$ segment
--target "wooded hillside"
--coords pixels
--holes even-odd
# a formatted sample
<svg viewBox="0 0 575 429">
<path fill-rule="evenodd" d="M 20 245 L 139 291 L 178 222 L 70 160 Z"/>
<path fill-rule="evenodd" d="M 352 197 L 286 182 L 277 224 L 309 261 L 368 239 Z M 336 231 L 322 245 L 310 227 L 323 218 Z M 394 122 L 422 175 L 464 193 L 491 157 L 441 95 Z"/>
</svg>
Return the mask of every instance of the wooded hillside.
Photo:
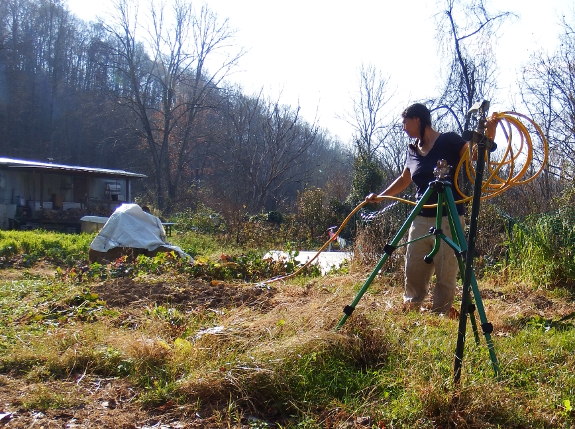
<svg viewBox="0 0 575 429">
<path fill-rule="evenodd" d="M 344 116 L 356 131 L 345 145 L 316 124 L 301 117 L 299 106 L 290 106 L 263 94 L 246 94 L 228 78 L 244 54 L 231 23 L 205 7 L 195 8 L 187 1 L 172 7 L 146 6 L 127 0 L 118 0 L 107 21 L 87 24 L 69 13 L 65 1 L 29 0 L 1 0 L 0 11 L 0 152 L 3 156 L 118 169 L 148 174 L 148 178 L 136 186 L 140 199 L 166 215 L 203 204 L 229 217 L 241 212 L 251 214 L 272 210 L 293 211 L 300 192 L 313 187 L 324 189 L 332 199 L 352 204 L 361 199 L 366 191 L 378 191 L 402 169 L 406 142 L 398 112 L 390 112 L 391 91 L 385 74 L 366 64 L 359 67 L 358 91 Z M 525 59 L 519 95 L 524 109 L 542 128 L 551 146 L 549 165 L 538 181 L 507 196 L 506 200 L 524 199 L 527 203 L 516 214 L 547 210 L 573 178 L 575 112 L 574 85 L 575 41 L 572 17 L 564 17 L 561 24 L 562 40 L 556 51 Z M 443 13 L 437 13 L 438 54 L 446 58 L 438 93 L 424 102 L 432 109 L 438 128 L 461 132 L 467 127 L 465 113 L 474 102 L 492 97 L 498 92 L 492 48 L 498 33 L 513 13 L 488 11 L 483 3 L 446 1 Z M 502 200 L 505 210 L 518 211 Z"/>
</svg>

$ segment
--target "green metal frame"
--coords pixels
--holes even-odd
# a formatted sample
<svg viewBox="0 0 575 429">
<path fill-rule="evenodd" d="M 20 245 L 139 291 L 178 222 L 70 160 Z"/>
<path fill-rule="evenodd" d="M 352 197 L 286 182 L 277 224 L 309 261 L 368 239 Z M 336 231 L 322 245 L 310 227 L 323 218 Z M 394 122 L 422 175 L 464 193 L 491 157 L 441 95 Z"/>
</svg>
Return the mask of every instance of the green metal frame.
<svg viewBox="0 0 575 429">
<path fill-rule="evenodd" d="M 431 262 L 443 241 L 453 249 L 457 258 L 461 277 L 464 281 L 458 336 L 458 343 L 454 368 L 454 381 L 458 383 L 461 370 L 461 364 L 463 357 L 463 349 L 468 313 L 470 317 L 476 344 L 481 343 L 474 314 L 475 309 L 478 312 L 489 353 L 495 376 L 499 377 L 499 365 L 491 337 L 492 327 L 487 320 L 472 265 L 470 265 L 471 254 L 468 250 L 464 232 L 458 215 L 450 183 L 444 180 L 436 180 L 430 184 L 417 204 L 390 243 L 386 245 L 385 252 L 350 305 L 344 307 L 344 315 L 336 327 L 336 331 L 340 329 L 351 314 L 393 251 L 399 247 L 399 243 L 433 192 L 438 192 L 438 206 L 436 218 L 436 226 L 430 235 L 435 235 L 435 242 L 432 250 L 425 258 L 426 262 Z M 449 221 L 452 239 L 446 236 L 441 230 L 441 226 L 444 208 L 446 210 Z M 469 278 L 469 287 L 465 286 L 465 278 Z M 475 304 L 471 301 L 470 292 L 472 292 Z M 429 235 L 410 241 L 413 242 L 429 236 Z M 464 258 L 467 254 L 470 258 Z M 464 275 L 469 272 L 469 276 Z"/>
</svg>

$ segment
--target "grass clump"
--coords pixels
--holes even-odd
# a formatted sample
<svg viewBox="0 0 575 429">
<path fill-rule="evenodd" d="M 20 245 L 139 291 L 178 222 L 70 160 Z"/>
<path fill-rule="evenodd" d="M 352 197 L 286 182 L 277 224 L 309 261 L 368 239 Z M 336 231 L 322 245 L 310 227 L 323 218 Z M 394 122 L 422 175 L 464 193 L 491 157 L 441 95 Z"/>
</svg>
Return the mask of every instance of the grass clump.
<svg viewBox="0 0 575 429">
<path fill-rule="evenodd" d="M 41 385 L 31 387 L 27 393 L 21 401 L 22 407 L 28 410 L 33 410 L 46 411 L 54 409 L 70 408 L 79 406 L 83 402 L 77 397 L 70 394 L 70 392 L 65 393 L 55 391 L 48 387 Z"/>
<path fill-rule="evenodd" d="M 528 281 L 539 287 L 543 286 L 550 288 L 561 286 L 573 287 L 575 283 L 575 216 L 575 210 L 570 204 L 555 211 L 528 217 L 514 225 L 509 232 L 508 245 L 508 259 L 510 268 L 521 280 Z"/>
<path fill-rule="evenodd" d="M 89 246 L 95 234 L 68 234 L 37 230 L 35 231 L 0 231 L 0 268 L 15 265 L 28 267 L 44 258 L 53 264 L 71 267 L 80 262 L 87 262 Z"/>
</svg>

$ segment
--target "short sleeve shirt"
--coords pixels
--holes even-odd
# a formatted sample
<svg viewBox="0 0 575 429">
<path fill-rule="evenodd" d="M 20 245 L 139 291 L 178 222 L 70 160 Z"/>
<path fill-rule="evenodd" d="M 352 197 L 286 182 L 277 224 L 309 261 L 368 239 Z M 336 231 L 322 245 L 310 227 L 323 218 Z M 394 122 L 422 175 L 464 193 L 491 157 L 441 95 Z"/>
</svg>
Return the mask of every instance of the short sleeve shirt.
<svg viewBox="0 0 575 429">
<path fill-rule="evenodd" d="M 455 171 L 460 160 L 459 154 L 467 142 L 457 134 L 453 132 L 441 134 L 437 139 L 431 149 L 425 156 L 420 154 L 417 150 L 409 147 L 405 167 L 411 173 L 411 178 L 417 189 L 416 198 L 420 199 L 428 187 L 429 183 L 435 180 L 433 172 L 439 160 L 444 159 L 451 168 L 448 180 L 453 184 Z M 421 216 L 430 217 L 436 216 L 436 209 L 427 209 L 423 208 L 420 213 Z M 426 204 L 435 204 L 437 201 L 437 193 L 434 192 L 427 201 Z M 456 201 L 464 198 L 453 186 L 452 188 L 453 196 Z M 459 216 L 464 214 L 464 207 L 462 203 L 456 205 Z"/>
</svg>

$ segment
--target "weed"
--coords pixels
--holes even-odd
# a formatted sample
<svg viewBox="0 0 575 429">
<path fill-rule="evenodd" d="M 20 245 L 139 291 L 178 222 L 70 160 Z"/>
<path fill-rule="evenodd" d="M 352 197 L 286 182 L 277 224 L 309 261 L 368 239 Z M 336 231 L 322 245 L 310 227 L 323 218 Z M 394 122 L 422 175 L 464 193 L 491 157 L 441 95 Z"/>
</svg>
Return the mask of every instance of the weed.
<svg viewBox="0 0 575 429">
<path fill-rule="evenodd" d="M 40 385 L 41 386 L 34 386 L 22 402 L 23 409 L 46 411 L 50 409 L 67 408 L 77 406 L 80 402 L 76 397 L 72 398 L 68 395 L 56 392 L 44 386 Z"/>
</svg>

